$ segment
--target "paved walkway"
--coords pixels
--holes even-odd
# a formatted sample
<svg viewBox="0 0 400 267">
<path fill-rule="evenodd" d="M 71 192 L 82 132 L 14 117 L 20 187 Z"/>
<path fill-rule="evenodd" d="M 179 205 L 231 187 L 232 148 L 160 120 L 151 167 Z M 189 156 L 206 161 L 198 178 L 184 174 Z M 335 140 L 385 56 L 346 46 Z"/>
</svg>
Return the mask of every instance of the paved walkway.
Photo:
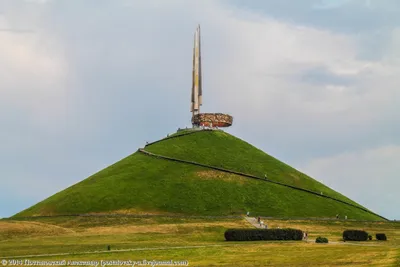
<svg viewBox="0 0 400 267">
<path fill-rule="evenodd" d="M 211 244 L 209 245 L 201 245 L 185 246 L 165 247 L 143 248 L 121 249 L 113 250 L 107 251 L 109 250 L 95 251 L 89 251 L 65 253 L 42 254 L 30 255 L 26 255 L 6 256 L 4 257 L 0 256 L 0 259 L 13 259 L 22 258 L 45 257 L 63 256 L 76 255 L 93 254 L 110 253 L 122 252 L 145 251 L 165 250 L 182 249 L 194 249 L 199 248 L 218 247 L 239 246 L 242 244 Z"/>
<path fill-rule="evenodd" d="M 264 228 L 257 222 L 257 219 L 253 217 L 246 217 L 248 216 L 244 217 L 246 220 L 248 222 L 256 228 L 260 229 Z"/>
</svg>

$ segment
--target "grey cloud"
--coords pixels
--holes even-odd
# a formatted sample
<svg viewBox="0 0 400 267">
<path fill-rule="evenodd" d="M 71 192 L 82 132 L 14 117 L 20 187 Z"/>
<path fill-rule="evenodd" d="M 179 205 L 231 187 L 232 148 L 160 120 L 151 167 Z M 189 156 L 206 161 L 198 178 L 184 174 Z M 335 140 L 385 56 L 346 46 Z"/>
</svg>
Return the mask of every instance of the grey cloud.
<svg viewBox="0 0 400 267">
<path fill-rule="evenodd" d="M 236 0 L 234 1 L 227 1 L 228 4 L 233 4 L 242 8 L 248 8 L 258 12 L 274 16 L 276 18 L 314 27 L 323 27 L 335 31 L 351 33 L 356 33 L 362 31 L 369 31 L 389 26 L 396 27 L 400 24 L 400 18 L 398 14 L 400 11 L 400 3 L 396 0 L 392 0 L 382 1 L 378 0 L 374 1 L 368 6 L 364 0 L 339 1 L 344 3 L 340 5 L 335 5 L 336 8 L 322 9 L 315 9 L 314 6 L 323 2 L 312 0 L 302 1 L 292 1 L 288 0 L 278 1 L 269 0 L 269 1 L 256 0 L 251 2 L 243 0 Z"/>
<path fill-rule="evenodd" d="M 395 193 L 394 195 L 389 188 L 398 188 L 400 185 L 397 175 L 399 167 L 397 163 L 400 150 L 398 146 L 393 146 L 389 145 L 356 151 L 342 153 L 336 156 L 312 160 L 303 166 L 303 170 L 324 180 L 325 183 L 344 194 L 360 201 L 360 203 L 375 211 L 380 211 L 382 215 L 391 218 L 400 218 L 400 213 L 395 208 L 399 200 Z M 358 187 L 358 191 L 353 189 Z"/>
<path fill-rule="evenodd" d="M 348 0 L 319 0 L 321 1 L 316 1 L 312 6 L 312 8 L 319 9 L 330 9 L 339 8 L 345 5 L 350 1 Z"/>
<path fill-rule="evenodd" d="M 35 32 L 33 30 L 17 29 L 12 29 L 0 28 L 0 32 L 15 33 L 31 33 Z"/>
<path fill-rule="evenodd" d="M 253 1 L 235 0 L 233 1 L 223 1 L 227 5 L 234 6 L 261 14 L 274 17 L 280 20 L 316 28 L 324 29 L 335 32 L 358 36 L 358 40 L 360 44 L 360 49 L 356 59 L 367 60 L 381 60 L 387 49 L 387 44 L 390 40 L 393 30 L 400 25 L 400 2 L 396 0 L 381 1 L 379 0 L 371 0 L 369 5 L 363 0 L 326 1 L 336 8 L 316 9 L 312 7 L 319 5 L 324 2 L 316 0 L 298 1 L 292 1 L 288 0 L 276 1 L 271 0 L 267 1 L 257 0 Z"/>
<path fill-rule="evenodd" d="M 355 79 L 354 76 L 346 75 L 338 75 L 330 71 L 326 68 L 326 67 L 322 66 L 320 67 L 316 67 L 312 69 L 306 71 L 302 74 L 300 76 L 300 81 L 302 82 L 319 85 L 349 85 L 353 83 Z"/>
<path fill-rule="evenodd" d="M 157 140 L 183 126 L 182 122 L 190 122 L 189 112 L 190 86 L 190 63 L 192 30 L 190 26 L 175 35 L 187 35 L 186 42 L 175 42 L 173 37 L 177 27 L 163 22 L 167 17 L 161 17 L 158 22 L 146 14 L 140 15 L 143 10 L 127 7 L 109 2 L 102 5 L 97 1 L 90 5 L 84 4 L 76 9 L 76 3 L 58 1 L 48 5 L 52 8 L 44 13 L 44 17 L 35 26 L 61 44 L 68 62 L 66 98 L 60 104 L 64 106 L 64 113 L 53 127 L 59 130 L 48 133 L 34 125 L 23 109 L 10 105 L 0 107 L 7 116 L 0 116 L 3 127 L 9 130 L 0 132 L 0 139 L 9 141 L 2 144 L 2 151 L 11 151 L 0 157 L 4 166 L 2 175 L 10 181 L 7 185 L 2 180 L 2 186 L 15 191 L 14 197 L 19 199 L 12 212 L 3 210 L 3 216 L 8 216 L 69 185 L 83 179 L 93 173 L 134 152 L 147 141 Z M 31 188 L 18 188 L 22 180 L 28 181 L 37 179 L 37 185 L 48 184 L 49 188 L 28 193 Z M 160 49 L 161 44 L 171 48 L 167 50 Z M 187 50 L 188 58 L 182 51 Z"/>
</svg>

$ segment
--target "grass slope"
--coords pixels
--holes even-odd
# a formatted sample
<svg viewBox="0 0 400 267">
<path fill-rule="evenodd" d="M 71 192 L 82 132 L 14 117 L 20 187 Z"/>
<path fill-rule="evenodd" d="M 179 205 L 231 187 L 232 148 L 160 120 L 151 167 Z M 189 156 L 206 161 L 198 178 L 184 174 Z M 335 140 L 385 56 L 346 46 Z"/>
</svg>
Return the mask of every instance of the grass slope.
<svg viewBox="0 0 400 267">
<path fill-rule="evenodd" d="M 268 179 L 287 184 L 317 192 L 323 192 L 323 194 L 357 205 L 355 202 L 306 175 L 249 144 L 240 139 L 222 131 L 202 131 L 195 134 L 191 134 L 166 140 L 147 147 L 146 150 L 153 153 L 180 159 L 193 161 L 209 165 L 263 177 L 267 174 Z"/>
<path fill-rule="evenodd" d="M 176 213 L 192 215 L 226 215 L 250 211 L 254 214 L 276 217 L 332 217 L 338 213 L 347 216 L 351 219 L 380 220 L 376 216 L 350 206 L 328 199 L 276 185 L 239 176 L 215 171 L 206 168 L 168 161 L 147 156 L 137 152 L 84 180 L 15 215 L 14 217 L 22 216 L 117 212 L 140 213 Z M 148 151 L 159 154 L 193 161 L 262 176 L 267 172 L 269 179 L 320 192 L 350 202 L 347 198 L 239 139 L 221 131 L 203 131 L 169 139 L 146 147 Z"/>
</svg>

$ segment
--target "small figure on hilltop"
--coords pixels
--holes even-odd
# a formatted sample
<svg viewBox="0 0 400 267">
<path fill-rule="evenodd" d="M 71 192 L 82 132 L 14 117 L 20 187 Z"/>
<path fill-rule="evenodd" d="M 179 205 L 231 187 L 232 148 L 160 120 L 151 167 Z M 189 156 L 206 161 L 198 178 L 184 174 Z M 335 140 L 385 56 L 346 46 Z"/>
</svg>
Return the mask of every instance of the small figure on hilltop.
<svg viewBox="0 0 400 267">
<path fill-rule="evenodd" d="M 247 212 L 246 216 L 249 217 L 249 214 L 251 213 Z"/>
<path fill-rule="evenodd" d="M 267 179 L 267 174 L 265 174 L 264 178 Z"/>
<path fill-rule="evenodd" d="M 261 219 L 259 216 L 257 219 L 258 224 L 259 222 L 260 224 Z"/>
<path fill-rule="evenodd" d="M 339 219 L 339 214 L 337 214 L 336 217 L 336 219 Z"/>
<path fill-rule="evenodd" d="M 347 215 L 345 215 L 345 220 L 347 220 Z"/>
<path fill-rule="evenodd" d="M 260 224 L 261 228 L 264 228 L 264 221 L 261 221 Z"/>
</svg>

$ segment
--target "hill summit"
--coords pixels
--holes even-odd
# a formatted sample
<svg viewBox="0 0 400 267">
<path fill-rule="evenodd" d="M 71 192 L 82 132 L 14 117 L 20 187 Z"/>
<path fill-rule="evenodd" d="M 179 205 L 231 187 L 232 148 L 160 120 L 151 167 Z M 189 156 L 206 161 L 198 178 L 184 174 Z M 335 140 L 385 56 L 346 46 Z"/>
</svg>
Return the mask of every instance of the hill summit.
<svg viewBox="0 0 400 267">
<path fill-rule="evenodd" d="M 78 183 L 60 192 L 13 216 L 16 217 L 88 214 L 100 213 L 105 214 L 165 214 L 214 216 L 244 214 L 248 211 L 253 215 L 273 217 L 332 218 L 337 214 L 347 215 L 349 219 L 370 220 L 380 220 L 384 219 L 346 197 L 247 143 L 221 130 L 190 130 L 179 132 L 161 140 L 155 142 Z"/>
</svg>

